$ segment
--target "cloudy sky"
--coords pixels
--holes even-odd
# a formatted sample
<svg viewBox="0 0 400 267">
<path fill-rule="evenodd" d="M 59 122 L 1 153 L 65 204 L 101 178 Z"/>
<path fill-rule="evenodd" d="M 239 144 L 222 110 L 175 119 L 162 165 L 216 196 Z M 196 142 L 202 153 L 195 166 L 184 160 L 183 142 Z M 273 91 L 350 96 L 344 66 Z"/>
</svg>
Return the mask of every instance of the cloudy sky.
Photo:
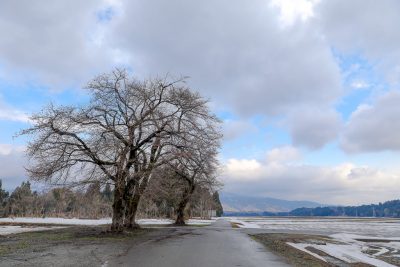
<svg viewBox="0 0 400 267">
<path fill-rule="evenodd" d="M 203 1 L 165 0 L 66 0 L 56 1 L 2 0 L 0 6 L 0 175 L 6 188 L 12 189 L 27 177 L 23 169 L 25 138 L 13 138 L 16 132 L 29 125 L 28 114 L 40 110 L 46 103 L 67 104 L 85 103 L 89 98 L 81 88 L 96 74 L 109 71 L 116 66 L 126 67 L 139 79 L 167 73 L 190 76 L 189 85 L 211 99 L 212 108 L 224 122 L 225 137 L 220 157 L 224 168 L 220 175 L 225 185 L 223 191 L 258 196 L 266 196 L 294 200 L 311 200 L 332 204 L 360 204 L 400 198 L 400 30 L 400 1 L 394 0 L 251 0 L 207 0 Z"/>
</svg>

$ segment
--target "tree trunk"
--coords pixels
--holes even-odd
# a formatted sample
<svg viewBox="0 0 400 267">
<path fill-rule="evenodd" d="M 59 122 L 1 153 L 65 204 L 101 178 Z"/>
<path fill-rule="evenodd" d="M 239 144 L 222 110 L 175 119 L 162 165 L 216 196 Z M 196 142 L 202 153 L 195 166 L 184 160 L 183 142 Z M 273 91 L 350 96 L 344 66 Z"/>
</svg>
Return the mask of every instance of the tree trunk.
<svg viewBox="0 0 400 267">
<path fill-rule="evenodd" d="M 138 228 L 138 224 L 137 226 L 135 222 L 135 217 L 136 213 L 132 214 L 133 212 L 133 208 L 135 199 L 133 198 L 137 195 L 136 191 L 138 190 L 136 184 L 136 178 L 134 177 L 129 180 L 129 181 L 125 189 L 124 195 L 124 199 L 126 204 L 126 208 L 124 212 L 125 217 L 124 226 L 126 228 L 130 229 L 134 228 Z"/>
<path fill-rule="evenodd" d="M 129 229 L 138 228 L 139 228 L 139 226 L 135 221 L 137 212 L 141 197 L 147 187 L 148 181 L 149 181 L 150 173 L 146 173 L 142 179 L 142 183 L 136 183 L 135 189 L 128 192 L 129 193 L 125 196 L 127 197 L 126 203 L 127 201 L 127 208 L 125 212 L 125 227 Z"/>
<path fill-rule="evenodd" d="M 127 203 L 127 206 L 125 214 L 125 225 L 124 223 L 125 228 L 130 229 L 140 228 L 139 227 L 139 225 L 135 222 L 136 218 L 136 215 L 140 200 L 141 196 L 138 192 L 135 192 L 133 196 L 131 196 L 131 197 Z"/>
<path fill-rule="evenodd" d="M 111 231 L 116 232 L 121 232 L 123 231 L 124 217 L 124 208 L 123 188 L 121 184 L 117 185 L 116 186 L 114 192 L 114 201 L 112 206 L 113 208 L 113 215 L 112 220 Z"/>
<path fill-rule="evenodd" d="M 175 221 L 175 225 L 185 225 L 185 210 L 189 202 L 190 198 L 193 193 L 195 188 L 194 184 L 192 184 L 189 186 L 190 187 L 185 189 L 183 196 L 177 208 L 177 212 L 176 210 L 177 216 Z"/>
</svg>

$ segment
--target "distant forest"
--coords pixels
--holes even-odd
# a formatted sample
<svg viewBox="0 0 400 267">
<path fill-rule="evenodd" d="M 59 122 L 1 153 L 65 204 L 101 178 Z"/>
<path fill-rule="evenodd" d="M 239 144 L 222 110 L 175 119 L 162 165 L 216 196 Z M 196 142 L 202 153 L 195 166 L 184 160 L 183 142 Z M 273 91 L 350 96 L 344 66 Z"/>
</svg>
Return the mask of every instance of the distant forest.
<svg viewBox="0 0 400 267">
<path fill-rule="evenodd" d="M 303 208 L 299 208 L 289 212 L 289 216 L 343 216 L 366 217 L 400 217 L 400 200 L 393 200 L 382 203 L 366 205 L 357 206 L 331 207 Z"/>
<path fill-rule="evenodd" d="M 363 217 L 387 217 L 400 218 L 400 200 L 393 200 L 382 203 L 366 205 L 356 206 L 336 206 L 328 207 L 306 208 L 298 208 L 293 210 L 289 212 L 276 212 L 278 213 L 270 212 L 225 212 L 223 216 L 340 216 Z"/>
<path fill-rule="evenodd" d="M 113 189 L 110 184 L 102 185 L 99 183 L 93 183 L 79 189 L 73 189 L 65 187 L 58 187 L 42 192 L 32 191 L 30 181 L 24 182 L 10 193 L 2 188 L 2 181 L 0 178 L 0 217 L 55 217 L 95 219 L 112 217 Z M 156 177 L 146 191 L 144 196 L 140 203 L 138 214 L 140 218 L 169 218 L 174 219 L 176 215 L 176 207 L 180 199 L 179 193 L 182 191 L 176 190 L 176 180 L 174 184 L 172 179 L 157 179 Z M 208 189 L 199 187 L 195 191 L 190 200 L 186 213 L 186 217 L 197 217 L 206 218 L 210 217 L 210 210 L 216 210 L 217 215 L 222 215 L 222 208 L 219 198 L 218 192 L 211 193 Z"/>
</svg>

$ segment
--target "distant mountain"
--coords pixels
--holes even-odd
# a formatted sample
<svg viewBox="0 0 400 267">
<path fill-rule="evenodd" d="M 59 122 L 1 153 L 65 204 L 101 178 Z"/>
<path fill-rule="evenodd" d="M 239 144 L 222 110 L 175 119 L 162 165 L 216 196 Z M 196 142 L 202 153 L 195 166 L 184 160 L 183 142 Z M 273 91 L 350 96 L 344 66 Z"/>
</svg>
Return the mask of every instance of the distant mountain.
<svg viewBox="0 0 400 267">
<path fill-rule="evenodd" d="M 348 206 L 340 207 L 342 206 L 330 207 L 304 208 L 299 208 L 292 211 L 287 215 L 294 216 L 343 216 L 366 217 L 400 217 L 400 200 L 393 200 L 382 203 L 369 205 L 353 206 Z"/>
<path fill-rule="evenodd" d="M 266 197 L 262 197 L 246 196 L 224 192 L 220 192 L 220 198 L 224 211 L 224 215 L 267 215 L 279 213 L 286 213 L 298 208 L 313 208 L 323 206 L 320 204 L 315 202 L 307 201 L 291 201 L 285 200 Z"/>
</svg>

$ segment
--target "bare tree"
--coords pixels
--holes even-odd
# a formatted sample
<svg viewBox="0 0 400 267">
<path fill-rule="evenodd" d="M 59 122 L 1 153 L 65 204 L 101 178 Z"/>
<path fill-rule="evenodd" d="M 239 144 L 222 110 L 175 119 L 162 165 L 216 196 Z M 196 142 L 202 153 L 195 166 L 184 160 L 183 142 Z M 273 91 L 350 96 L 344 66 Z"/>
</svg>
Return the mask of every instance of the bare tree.
<svg viewBox="0 0 400 267">
<path fill-rule="evenodd" d="M 177 215 L 175 224 L 180 225 L 185 225 L 184 214 L 191 197 L 195 191 L 196 188 L 207 188 L 211 191 L 213 187 L 216 187 L 221 185 L 217 178 L 218 161 L 217 157 L 220 144 L 221 136 L 218 126 L 218 121 L 208 121 L 207 125 L 189 129 L 183 133 L 178 145 L 174 147 L 174 154 L 179 156 L 169 161 L 169 165 L 174 171 L 176 175 L 186 183 L 176 211 Z"/>
<path fill-rule="evenodd" d="M 141 200 L 139 209 L 140 213 L 139 214 L 146 217 L 156 217 L 175 218 L 175 210 L 181 198 L 181 194 L 186 186 L 186 182 L 176 175 L 173 169 L 172 169 L 167 166 L 162 166 L 153 171 L 149 184 Z"/>
<path fill-rule="evenodd" d="M 124 226 L 133 227 L 138 204 L 151 176 L 153 169 L 172 159 L 169 147 L 177 144 L 183 133 L 182 129 L 201 127 L 216 119 L 208 110 L 206 100 L 185 86 L 181 79 L 170 82 L 167 78 L 141 81 L 130 78 L 124 70 L 117 69 L 109 74 L 100 75 L 90 82 L 87 87 L 91 96 L 91 102 L 86 106 L 58 106 L 50 105 L 32 117 L 33 126 L 21 132 L 22 135 L 32 135 L 33 139 L 28 143 L 28 154 L 30 158 L 30 165 L 27 169 L 32 179 L 57 184 L 81 185 L 96 182 L 105 183 L 112 182 L 114 189 L 113 216 L 111 230 L 120 232 Z"/>
</svg>

